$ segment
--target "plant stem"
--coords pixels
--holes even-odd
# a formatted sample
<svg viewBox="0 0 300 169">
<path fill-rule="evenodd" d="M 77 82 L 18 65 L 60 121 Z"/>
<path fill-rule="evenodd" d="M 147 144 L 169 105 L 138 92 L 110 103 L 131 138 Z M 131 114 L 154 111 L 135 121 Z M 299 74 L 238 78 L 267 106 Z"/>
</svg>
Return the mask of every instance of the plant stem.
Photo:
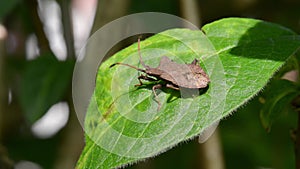
<svg viewBox="0 0 300 169">
<path fill-rule="evenodd" d="M 0 35 L 0 143 L 1 143 L 3 135 L 3 126 L 4 121 L 3 121 L 5 105 L 7 104 L 7 94 L 5 78 L 4 79 L 5 72 L 4 74 L 5 68 L 5 54 L 4 39 L 7 37 L 3 37 L 6 35 Z M 5 26 L 0 25 L 0 30 L 2 27 L 2 29 L 6 31 L 7 30 L 3 27 Z"/>
<path fill-rule="evenodd" d="M 2 29 L 2 34 L 0 31 L 0 168 L 3 169 L 12 169 L 13 167 L 13 163 L 11 159 L 10 160 L 7 154 L 6 149 L 2 144 L 3 139 L 4 141 L 4 135 L 6 127 L 5 125 L 6 125 L 5 121 L 6 119 L 5 114 L 7 107 L 8 100 L 7 95 L 8 94 L 7 89 L 5 74 L 5 67 L 6 69 L 5 61 L 6 61 L 5 57 L 6 55 L 5 46 L 6 32 L 7 34 L 5 27 L 0 24 L 0 29 Z"/>
<path fill-rule="evenodd" d="M 299 152 L 300 148 L 300 113 L 298 110 L 297 114 L 298 112 L 298 125 L 296 133 L 296 137 L 295 148 L 295 163 L 296 169 L 300 169 L 300 150 Z"/>
<path fill-rule="evenodd" d="M 69 119 L 67 124 L 62 133 L 62 139 L 60 143 L 58 152 L 56 160 L 54 164 L 54 169 L 69 168 L 75 168 L 78 158 L 84 146 L 83 137 L 84 139 L 84 133 L 82 128 L 77 118 L 72 99 L 72 92 L 73 91 L 69 90 L 67 100 L 69 107 Z M 58 2 L 61 8 L 62 15 L 63 33 L 67 49 L 67 59 L 71 60 L 76 58 L 75 57 L 74 39 L 73 32 L 73 28 L 71 15 L 71 9 L 72 9 L 70 0 L 59 0 Z"/>
<path fill-rule="evenodd" d="M 202 144 L 199 144 L 199 147 L 201 155 L 201 164 L 199 164 L 200 168 L 211 169 L 225 169 L 223 156 L 222 152 L 222 148 L 219 133 L 218 128 L 217 128 L 207 141 Z"/>
<path fill-rule="evenodd" d="M 294 109 L 298 115 L 298 124 L 296 132 L 295 141 L 295 163 L 296 169 L 300 169 L 300 95 L 299 95 L 292 101 L 292 105 Z"/>
<path fill-rule="evenodd" d="M 76 58 L 75 57 L 74 39 L 73 33 L 73 29 L 71 13 L 71 1 L 69 0 L 61 0 L 57 1 L 59 2 L 61 8 L 62 16 L 63 32 L 63 34 L 65 39 L 67 50 L 67 58 L 72 59 Z"/>
<path fill-rule="evenodd" d="M 62 133 L 62 137 L 54 165 L 54 169 L 70 168 L 75 168 L 77 160 L 78 160 L 80 153 L 82 150 L 84 146 L 84 140 L 83 142 L 84 135 L 83 130 L 77 118 L 73 104 L 71 95 L 70 94 L 68 99 L 69 109 L 69 116 L 70 114 L 69 120 L 67 125 Z"/>
<path fill-rule="evenodd" d="M 180 0 L 180 4 L 182 17 L 186 19 L 190 22 L 199 27 L 201 26 L 201 22 L 200 9 L 198 5 L 197 0 Z"/>
<path fill-rule="evenodd" d="M 91 33 L 92 34 L 98 30 L 100 28 L 106 24 L 114 20 L 127 14 L 128 13 L 128 9 L 130 4 L 130 0 L 124 0 L 120 1 L 116 0 L 100 0 L 102 1 L 98 1 L 96 14 L 95 16 L 94 23 L 92 28 Z M 120 32 L 122 28 L 120 28 Z"/>
<path fill-rule="evenodd" d="M 25 1 L 28 6 L 33 25 L 36 36 L 37 36 L 38 44 L 40 51 L 41 54 L 51 52 L 51 50 L 50 45 L 43 28 L 43 23 L 42 23 L 38 14 L 38 2 L 35 0 L 27 0 Z"/>
</svg>

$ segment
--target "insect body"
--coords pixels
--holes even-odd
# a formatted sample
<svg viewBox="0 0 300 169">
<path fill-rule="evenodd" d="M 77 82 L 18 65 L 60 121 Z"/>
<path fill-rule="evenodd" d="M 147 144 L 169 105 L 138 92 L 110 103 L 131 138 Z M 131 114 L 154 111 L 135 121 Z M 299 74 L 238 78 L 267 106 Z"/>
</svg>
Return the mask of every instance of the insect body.
<svg viewBox="0 0 300 169">
<path fill-rule="evenodd" d="M 204 71 L 198 64 L 198 60 L 196 58 L 191 64 L 179 64 L 171 60 L 165 56 L 162 57 L 159 64 L 157 68 L 153 68 L 145 64 L 142 59 L 140 52 L 140 39 L 138 39 L 138 50 L 140 59 L 140 63 L 142 64 L 145 69 L 143 69 L 127 64 L 118 62 L 111 65 L 110 67 L 117 65 L 122 65 L 130 67 L 146 74 L 138 76 L 139 84 L 134 86 L 139 86 L 143 85 L 142 80 L 153 81 L 157 81 L 161 80 L 165 81 L 165 84 L 157 84 L 152 87 L 152 90 L 155 96 L 155 100 L 158 104 L 158 108 L 159 110 L 161 105 L 157 98 L 157 94 L 156 94 L 155 90 L 163 87 L 163 86 L 177 90 L 180 90 L 180 88 L 197 89 L 206 88 L 210 80 L 208 76 Z"/>
</svg>

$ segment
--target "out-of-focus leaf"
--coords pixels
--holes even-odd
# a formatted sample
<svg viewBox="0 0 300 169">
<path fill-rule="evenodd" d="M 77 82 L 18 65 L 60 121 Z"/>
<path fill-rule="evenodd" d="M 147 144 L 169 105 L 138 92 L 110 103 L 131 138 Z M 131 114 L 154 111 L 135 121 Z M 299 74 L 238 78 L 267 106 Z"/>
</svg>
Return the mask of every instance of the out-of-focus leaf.
<svg viewBox="0 0 300 169">
<path fill-rule="evenodd" d="M 259 110 L 262 106 L 259 98 L 261 93 L 241 108 L 232 116 L 221 122 L 219 127 L 221 136 L 223 153 L 226 161 L 225 168 L 232 169 L 247 169 L 262 168 L 285 169 L 291 169 L 295 168 L 294 155 L 294 143 L 291 139 L 290 130 L 297 127 L 297 113 L 288 113 L 283 115 L 275 121 L 272 126 L 272 129 L 268 134 L 262 126 L 261 122 L 258 117 L 260 113 Z"/>
<path fill-rule="evenodd" d="M 44 169 L 53 169 L 55 161 L 57 154 L 57 150 L 59 146 L 60 140 L 61 139 L 59 135 L 56 136 L 49 139 L 41 139 L 35 138 L 31 136 L 27 137 L 22 137 L 18 136 L 13 138 L 8 142 L 5 145 L 7 148 L 9 152 L 9 157 L 16 163 L 22 160 L 23 161 L 30 161 L 39 164 Z M 48 153 L 41 153 L 41 149 L 42 150 Z"/>
<path fill-rule="evenodd" d="M 260 117 L 264 128 L 268 131 L 270 131 L 272 125 L 275 120 L 281 115 L 286 112 L 288 106 L 291 106 L 291 102 L 296 96 L 300 94 L 299 86 L 293 82 L 286 80 L 280 79 L 282 80 L 273 80 L 269 85 L 264 93 L 265 97 L 260 99 L 264 102 L 263 106 L 260 112 Z"/>
<path fill-rule="evenodd" d="M 38 119 L 54 104 L 61 100 L 66 93 L 71 82 L 72 73 L 73 69 L 74 62 L 70 61 L 58 61 L 55 57 L 51 55 L 52 56 L 42 56 L 32 61 L 29 61 L 26 65 L 22 78 L 20 90 L 20 99 L 21 105 L 25 113 L 25 117 L 30 124 L 34 123 Z"/>
<path fill-rule="evenodd" d="M 293 70 L 297 70 L 299 69 L 298 64 L 299 66 L 298 61 L 296 55 L 292 55 L 294 56 L 291 56 L 279 71 L 275 74 L 274 78 L 278 78 L 276 79 L 282 78 L 282 76 L 283 76 L 287 73 Z"/>
</svg>

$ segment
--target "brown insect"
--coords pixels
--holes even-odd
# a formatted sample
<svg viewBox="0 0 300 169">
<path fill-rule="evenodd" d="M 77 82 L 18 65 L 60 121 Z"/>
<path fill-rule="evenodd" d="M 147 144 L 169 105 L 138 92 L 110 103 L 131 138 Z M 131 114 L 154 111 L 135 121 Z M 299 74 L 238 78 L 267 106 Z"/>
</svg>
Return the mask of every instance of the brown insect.
<svg viewBox="0 0 300 169">
<path fill-rule="evenodd" d="M 157 98 L 157 94 L 155 90 L 163 87 L 164 86 L 171 89 L 180 90 L 180 88 L 195 89 L 199 89 L 206 88 L 210 80 L 208 76 L 202 68 L 198 64 L 199 60 L 195 59 L 189 64 L 179 64 L 171 60 L 166 56 L 162 57 L 159 64 L 157 68 L 153 68 L 145 64 L 142 59 L 140 52 L 140 39 L 138 39 L 138 50 L 139 54 L 140 62 L 145 69 L 143 69 L 127 64 L 118 62 L 111 65 L 110 68 L 116 65 L 122 65 L 130 67 L 135 69 L 141 72 L 145 73 L 145 75 L 140 75 L 138 78 L 139 82 L 140 83 L 134 86 L 139 86 L 143 85 L 142 80 L 153 81 L 157 81 L 162 80 L 166 82 L 163 84 L 157 84 L 153 85 L 152 90 L 155 96 L 155 100 L 158 104 L 158 111 L 162 105 Z"/>
</svg>

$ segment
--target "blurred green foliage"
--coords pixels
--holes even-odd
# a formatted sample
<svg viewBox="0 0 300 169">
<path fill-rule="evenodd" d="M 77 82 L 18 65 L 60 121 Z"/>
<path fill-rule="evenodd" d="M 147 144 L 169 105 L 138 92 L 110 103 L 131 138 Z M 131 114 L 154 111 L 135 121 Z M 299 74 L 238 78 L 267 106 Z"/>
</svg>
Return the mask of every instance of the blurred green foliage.
<svg viewBox="0 0 300 169">
<path fill-rule="evenodd" d="M 17 0 L 3 1 L 4 0 L 0 1 L 0 21 L 3 21 L 4 18 L 12 12 L 19 2 L 21 0 Z"/>
<path fill-rule="evenodd" d="M 71 84 L 72 74 L 74 62 L 70 61 L 58 61 L 53 54 L 44 55 L 32 61 L 28 61 L 22 74 L 23 78 L 20 85 L 20 90 L 19 97 L 22 108 L 27 122 L 31 125 L 44 115 L 51 106 L 56 103 L 60 101 L 65 97 L 67 90 Z"/>
</svg>

